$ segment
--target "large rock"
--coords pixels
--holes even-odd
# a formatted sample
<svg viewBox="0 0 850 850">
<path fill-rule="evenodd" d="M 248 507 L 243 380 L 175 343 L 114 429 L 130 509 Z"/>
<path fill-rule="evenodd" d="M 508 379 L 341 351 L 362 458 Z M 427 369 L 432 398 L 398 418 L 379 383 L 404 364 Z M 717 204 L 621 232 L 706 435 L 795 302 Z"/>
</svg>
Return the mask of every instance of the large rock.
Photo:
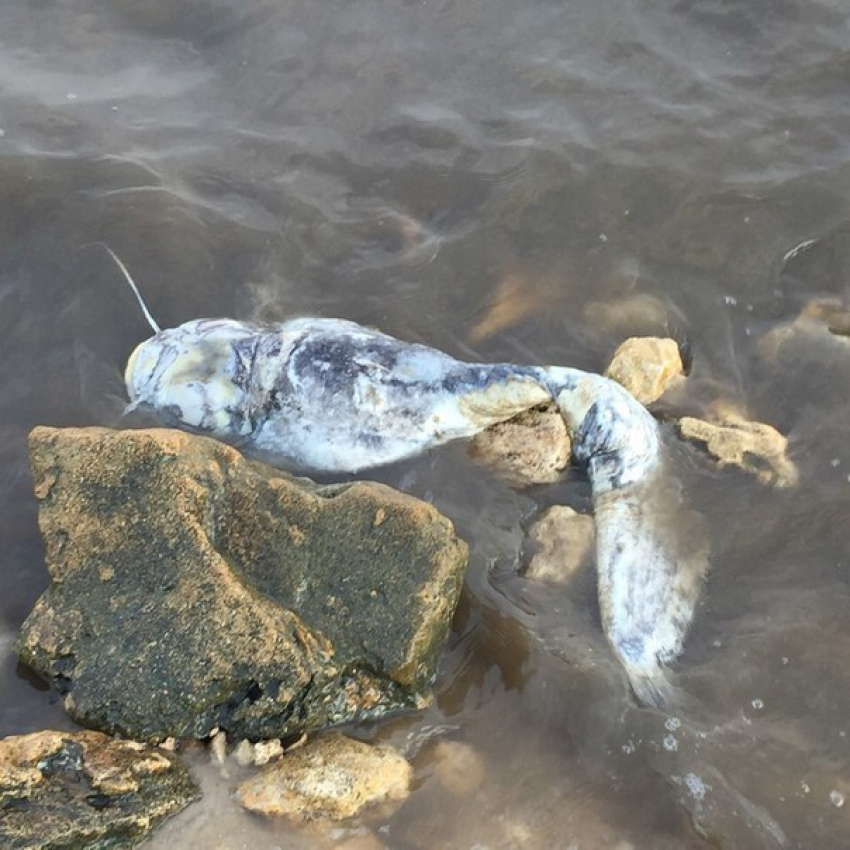
<svg viewBox="0 0 850 850">
<path fill-rule="evenodd" d="M 142 740 L 206 736 L 217 726 L 234 738 L 267 739 L 419 704 L 433 677 L 462 584 L 467 551 L 448 520 L 429 505 L 371 482 L 320 487 L 244 458 L 236 450 L 212 440 L 169 430 L 127 431 L 36 428 L 30 436 L 31 462 L 52 583 L 24 624 L 18 644 L 20 658 L 59 687 L 69 713 L 80 723 Z"/>
<path fill-rule="evenodd" d="M 0 845 L 4 848 L 104 848 L 129 848 L 139 842 L 166 817 L 180 810 L 199 796 L 186 770 L 175 756 L 158 749 L 128 741 L 117 741 L 95 731 L 69 732 L 46 731 L 0 739 Z"/>
<path fill-rule="evenodd" d="M 412 767 L 400 753 L 386 745 L 374 746 L 339 735 L 328 735 L 297 749 L 265 768 L 238 788 L 236 797 L 242 805 L 251 811 L 271 816 L 284 816 L 298 820 L 339 820 L 354 816 L 366 806 L 386 800 L 400 801 L 408 796 L 413 773 Z"/>
</svg>

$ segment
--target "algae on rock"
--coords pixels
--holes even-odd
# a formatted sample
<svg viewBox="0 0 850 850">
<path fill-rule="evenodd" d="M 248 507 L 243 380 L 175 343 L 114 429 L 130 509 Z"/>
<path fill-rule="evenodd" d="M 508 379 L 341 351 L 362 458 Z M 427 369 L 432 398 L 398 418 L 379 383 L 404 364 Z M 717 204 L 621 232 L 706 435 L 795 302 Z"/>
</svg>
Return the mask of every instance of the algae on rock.
<svg viewBox="0 0 850 850">
<path fill-rule="evenodd" d="M 35 428 L 30 439 L 32 469 L 52 582 L 23 626 L 18 646 L 19 657 L 58 687 L 72 716 L 85 725 L 143 740 L 206 736 L 217 726 L 236 738 L 265 739 L 418 705 L 432 681 L 462 585 L 467 550 L 448 520 L 429 505 L 379 484 L 363 482 L 322 487 L 244 458 L 237 450 L 212 440 L 165 429 L 129 431 Z"/>
<path fill-rule="evenodd" d="M 163 820 L 200 796 L 187 771 L 175 755 L 131 741 L 119 741 L 97 732 L 86 731 L 74 732 L 44 731 L 0 740 L 0 847 L 34 850 L 56 848 L 120 849 L 133 847 Z"/>
</svg>

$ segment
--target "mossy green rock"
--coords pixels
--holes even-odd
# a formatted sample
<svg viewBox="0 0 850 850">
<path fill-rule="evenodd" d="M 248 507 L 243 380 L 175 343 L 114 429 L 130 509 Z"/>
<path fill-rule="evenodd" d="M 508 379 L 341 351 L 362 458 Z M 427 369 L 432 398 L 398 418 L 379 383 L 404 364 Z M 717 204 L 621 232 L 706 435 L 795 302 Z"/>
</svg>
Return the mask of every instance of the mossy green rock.
<svg viewBox="0 0 850 850">
<path fill-rule="evenodd" d="M 175 755 L 130 741 L 117 741 L 94 731 L 71 732 L 46 731 L 0 739 L 0 845 L 6 850 L 46 850 L 59 847 L 69 850 L 114 850 L 133 847 L 163 820 L 200 796 L 186 769 Z"/>
<path fill-rule="evenodd" d="M 30 437 L 31 462 L 51 583 L 23 625 L 17 648 L 21 659 L 58 687 L 70 714 L 84 725 L 142 740 L 207 736 L 215 726 L 236 737 L 271 738 L 420 704 L 432 681 L 461 588 L 468 551 L 448 520 L 427 504 L 378 484 L 365 482 L 321 487 L 244 458 L 238 451 L 213 440 L 164 429 L 137 431 L 35 428 Z"/>
</svg>

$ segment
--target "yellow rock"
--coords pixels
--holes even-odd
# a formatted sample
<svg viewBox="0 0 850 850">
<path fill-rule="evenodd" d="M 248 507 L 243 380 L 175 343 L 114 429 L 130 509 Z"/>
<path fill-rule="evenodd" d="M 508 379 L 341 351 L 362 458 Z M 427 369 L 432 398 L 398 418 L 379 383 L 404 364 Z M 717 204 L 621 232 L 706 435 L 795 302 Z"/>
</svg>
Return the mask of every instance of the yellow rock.
<svg viewBox="0 0 850 850">
<path fill-rule="evenodd" d="M 605 375 L 623 386 L 640 402 L 647 405 L 657 400 L 674 381 L 682 376 L 684 370 L 678 346 L 674 340 L 668 338 L 648 337 L 633 337 L 622 343 L 615 353 Z"/>
<path fill-rule="evenodd" d="M 793 486 L 798 482 L 799 474 L 795 465 L 787 456 L 787 438 L 767 424 L 751 421 L 730 410 L 715 411 L 716 423 L 685 416 L 678 423 L 680 434 L 685 438 L 704 444 L 708 452 L 723 466 L 736 466 L 755 475 L 763 483 L 781 487 Z"/>
<path fill-rule="evenodd" d="M 268 741 L 259 742 L 254 745 L 254 764 L 258 766 L 262 766 L 267 764 L 284 753 L 282 742 L 278 739 L 273 739 Z"/>
<path fill-rule="evenodd" d="M 369 804 L 387 800 L 404 800 L 408 795 L 413 771 L 409 763 L 394 749 L 385 745 L 372 746 L 334 733 L 313 741 L 285 755 L 239 786 L 236 795 L 242 806 L 254 812 L 271 816 L 284 816 L 299 820 L 340 820 L 352 817 Z"/>
</svg>

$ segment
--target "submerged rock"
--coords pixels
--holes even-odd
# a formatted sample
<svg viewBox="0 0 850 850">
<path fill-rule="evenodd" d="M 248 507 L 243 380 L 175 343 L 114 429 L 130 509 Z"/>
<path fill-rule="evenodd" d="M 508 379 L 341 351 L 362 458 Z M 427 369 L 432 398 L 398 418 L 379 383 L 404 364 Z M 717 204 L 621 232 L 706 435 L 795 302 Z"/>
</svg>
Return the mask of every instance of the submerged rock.
<svg viewBox="0 0 850 850">
<path fill-rule="evenodd" d="M 165 818 L 179 811 L 200 796 L 187 771 L 176 756 L 158 749 L 129 741 L 114 740 L 103 734 L 89 731 L 73 732 L 44 731 L 0 740 L 0 846 L 7 848 L 129 848 L 138 843 Z"/>
<path fill-rule="evenodd" d="M 323 737 L 285 755 L 242 784 L 236 791 L 237 799 L 245 808 L 264 815 L 288 817 L 299 820 L 339 820 L 351 817 L 368 805 L 386 800 L 401 801 L 408 796 L 413 772 L 411 765 L 394 749 L 385 745 L 374 746 L 335 734 Z"/>
<path fill-rule="evenodd" d="M 850 361 L 850 311 L 841 300 L 833 298 L 817 298 L 808 303 L 794 320 L 780 325 L 765 333 L 758 341 L 757 349 L 763 360 L 778 366 L 784 366 L 786 361 L 803 362 L 806 366 L 813 361 L 821 371 L 824 364 L 835 359 Z"/>
<path fill-rule="evenodd" d="M 571 459 L 571 443 L 564 420 L 555 404 L 547 404 L 530 409 L 506 421 L 492 426 L 474 437 L 469 444 L 470 455 L 478 462 L 492 470 L 509 484 L 519 487 L 556 482 L 561 478 Z"/>
<path fill-rule="evenodd" d="M 686 317 L 671 303 L 667 303 L 650 293 L 639 293 L 612 300 L 591 302 L 584 308 L 584 315 L 587 321 L 607 334 L 615 336 L 629 335 L 652 336 L 669 332 L 671 324 L 687 325 Z"/>
<path fill-rule="evenodd" d="M 770 425 L 748 420 L 731 410 L 717 408 L 713 414 L 717 421 L 712 422 L 685 416 L 678 423 L 679 432 L 684 438 L 703 444 L 707 451 L 723 466 L 736 466 L 755 475 L 762 483 L 781 487 L 790 487 L 797 483 L 799 476 L 796 466 L 787 456 L 787 439 Z"/>
<path fill-rule="evenodd" d="M 31 462 L 51 583 L 25 622 L 17 647 L 21 659 L 57 686 L 71 715 L 80 723 L 142 740 L 158 740 L 168 736 L 204 738 L 217 727 L 233 738 L 267 739 L 419 704 L 433 677 L 461 588 L 467 552 L 449 521 L 429 505 L 372 482 L 320 487 L 245 458 L 237 451 L 216 441 L 169 430 L 125 431 L 36 428 L 31 435 Z"/>
<path fill-rule="evenodd" d="M 471 796 L 483 785 L 487 773 L 485 763 L 481 756 L 471 745 L 456 741 L 442 740 L 435 743 L 431 754 L 434 760 L 434 772 L 441 783 L 455 798 L 463 798 Z"/>
<path fill-rule="evenodd" d="M 591 557 L 595 540 L 595 525 L 592 516 L 580 514 L 570 507 L 556 505 L 549 508 L 530 528 L 529 537 L 535 550 L 525 573 L 526 578 L 567 584 Z"/>
<path fill-rule="evenodd" d="M 800 313 L 799 321 L 821 322 L 831 334 L 844 338 L 850 337 L 850 310 L 841 299 L 828 297 L 814 299 L 807 304 Z"/>
<path fill-rule="evenodd" d="M 633 337 L 622 343 L 615 353 L 605 373 L 606 376 L 616 381 L 630 392 L 642 404 L 647 405 L 657 400 L 675 380 L 683 376 L 684 369 L 677 343 L 673 339 L 653 337 Z"/>
<path fill-rule="evenodd" d="M 509 271 L 502 277 L 486 312 L 472 328 L 467 339 L 474 345 L 526 320 L 545 309 L 550 300 L 547 296 L 547 289 L 551 287 L 551 282 L 518 268 Z"/>
</svg>

